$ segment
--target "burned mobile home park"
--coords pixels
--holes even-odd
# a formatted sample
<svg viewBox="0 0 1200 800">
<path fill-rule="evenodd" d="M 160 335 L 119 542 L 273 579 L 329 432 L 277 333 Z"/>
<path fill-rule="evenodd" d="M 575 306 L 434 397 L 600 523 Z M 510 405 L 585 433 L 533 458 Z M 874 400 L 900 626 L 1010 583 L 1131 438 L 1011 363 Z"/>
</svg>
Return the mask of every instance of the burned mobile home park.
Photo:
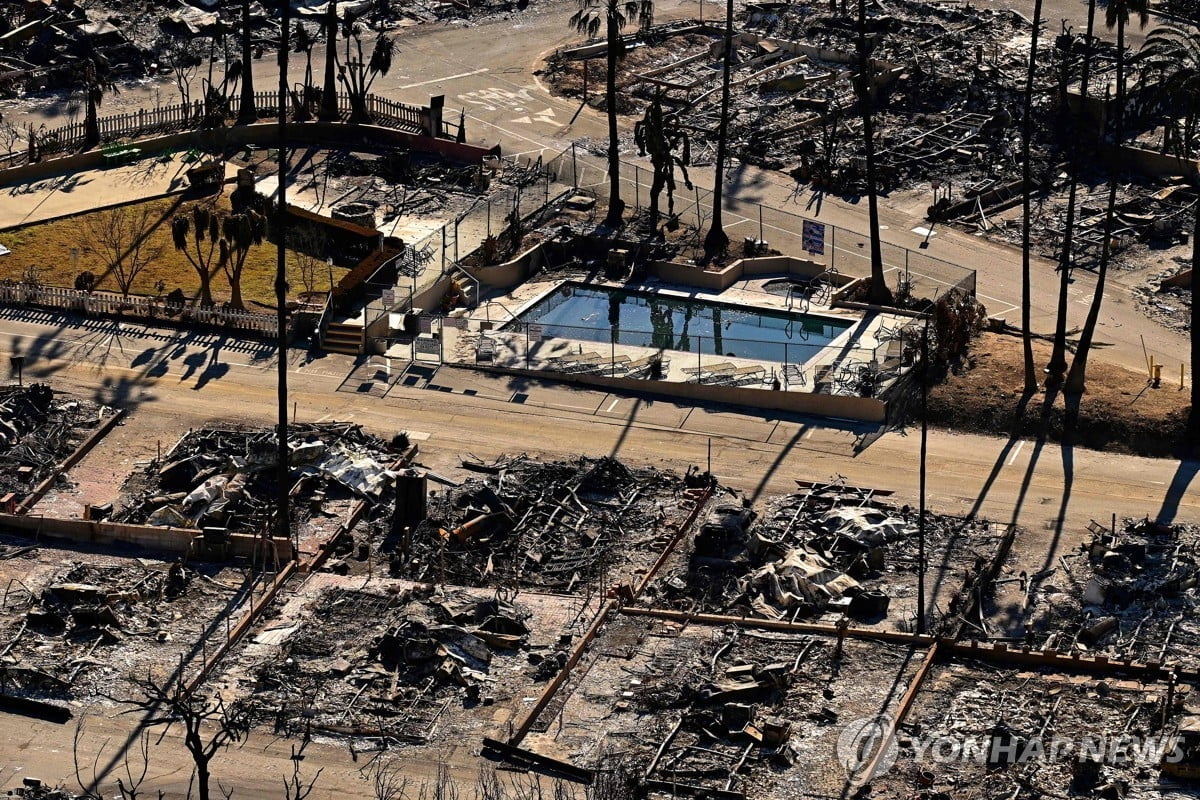
<svg viewBox="0 0 1200 800">
<path fill-rule="evenodd" d="M 1199 10 L 1193 3 L 862 0 L 829 3 L 565 0 L 36 2 L 0 10 L 0 657 L 0 792 L 33 800 L 152 797 L 422 800 L 916 798 L 1178 798 L 1200 787 L 1200 562 L 1200 418 L 1191 276 L 1200 256 Z"/>
</svg>

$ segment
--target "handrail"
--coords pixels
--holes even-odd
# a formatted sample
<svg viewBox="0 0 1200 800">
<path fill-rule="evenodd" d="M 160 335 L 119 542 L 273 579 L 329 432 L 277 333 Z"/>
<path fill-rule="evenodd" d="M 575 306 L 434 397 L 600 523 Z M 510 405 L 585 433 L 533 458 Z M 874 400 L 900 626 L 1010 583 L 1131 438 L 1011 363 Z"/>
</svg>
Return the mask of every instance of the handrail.
<svg viewBox="0 0 1200 800">
<path fill-rule="evenodd" d="M 475 293 L 475 307 L 477 307 L 481 298 L 482 286 L 479 279 L 467 272 L 460 264 L 456 263 L 452 265 L 450 272 L 451 276 L 456 271 L 464 276 L 470 284 L 474 285 Z"/>
<path fill-rule="evenodd" d="M 316 338 L 318 343 L 323 343 L 325 333 L 331 317 L 333 304 L 333 293 L 331 289 L 327 294 L 326 300 L 321 315 L 319 316 L 316 331 Z"/>
</svg>

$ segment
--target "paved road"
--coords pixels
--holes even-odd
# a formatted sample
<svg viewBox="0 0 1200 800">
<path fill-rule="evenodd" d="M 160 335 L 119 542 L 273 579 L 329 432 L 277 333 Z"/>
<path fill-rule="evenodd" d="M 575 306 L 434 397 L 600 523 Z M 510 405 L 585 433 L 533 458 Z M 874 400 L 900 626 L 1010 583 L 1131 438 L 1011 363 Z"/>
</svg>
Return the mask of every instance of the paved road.
<svg viewBox="0 0 1200 800">
<path fill-rule="evenodd" d="M 403 428 L 429 435 L 424 456 L 434 468 L 452 465 L 468 451 L 484 458 L 519 449 L 553 456 L 614 454 L 635 461 L 683 469 L 690 464 L 705 465 L 711 439 L 713 469 L 723 482 L 749 494 L 789 491 L 795 478 L 823 479 L 840 473 L 856 484 L 897 490 L 901 502 L 916 503 L 918 439 L 914 431 L 884 433 L 864 425 L 731 409 L 681 406 L 667 400 L 574 388 L 558 384 L 443 367 L 434 374 L 399 373 L 404 365 L 376 359 L 380 370 L 396 377 L 385 397 L 371 397 L 344 380 L 354 365 L 348 357 L 332 355 L 310 361 L 305 353 L 292 351 L 290 372 L 298 419 L 352 419 L 384 435 Z M 75 323 L 38 313 L 26 318 L 10 309 L 0 312 L 0 357 L 18 353 L 27 355 L 26 378 L 46 378 L 134 410 L 128 424 L 180 429 L 227 416 L 260 422 L 271 419 L 275 408 L 274 357 L 271 349 L 253 342 L 102 322 Z M 1196 465 L 944 432 L 930 434 L 929 495 L 932 506 L 947 513 L 974 513 L 1040 530 L 1062 519 L 1062 530 L 1073 536 L 1092 518 L 1107 519 L 1113 513 L 1200 521 L 1200 493 L 1185 491 Z"/>
</svg>

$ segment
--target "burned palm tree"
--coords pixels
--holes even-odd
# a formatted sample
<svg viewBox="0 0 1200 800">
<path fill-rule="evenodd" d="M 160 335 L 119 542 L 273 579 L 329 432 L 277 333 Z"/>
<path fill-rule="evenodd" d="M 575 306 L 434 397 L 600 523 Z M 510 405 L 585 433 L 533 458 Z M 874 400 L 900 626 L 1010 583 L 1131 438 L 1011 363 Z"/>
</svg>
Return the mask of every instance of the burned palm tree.
<svg viewBox="0 0 1200 800">
<path fill-rule="evenodd" d="M 351 108 L 349 122 L 353 124 L 372 123 L 373 117 L 367 105 L 367 100 L 372 84 L 378 76 L 387 74 L 390 70 L 396 50 L 395 41 L 390 37 L 381 35 L 376 40 L 369 58 L 365 58 L 360 29 L 355 23 L 348 23 L 345 27 L 345 55 L 338 65 L 338 80 L 344 88 Z"/>
<path fill-rule="evenodd" d="M 866 0 L 858 0 L 858 31 L 857 44 L 858 68 L 853 83 L 862 116 L 869 220 L 871 282 L 869 299 L 873 304 L 889 305 L 893 302 L 892 292 L 885 282 L 880 238 L 873 120 L 874 62 L 870 55 L 873 47 L 873 39 L 867 35 Z"/>
<path fill-rule="evenodd" d="M 640 156 L 649 156 L 653 169 L 653 176 L 649 196 L 649 226 L 653 234 L 657 233 L 659 213 L 659 198 L 663 190 L 667 190 L 668 218 L 674 218 L 675 166 L 681 167 L 685 187 L 691 190 L 692 184 L 686 171 L 690 160 L 690 144 L 687 134 L 680 126 L 674 114 L 663 115 L 661 96 L 656 96 L 646 111 L 642 120 L 635 124 L 634 135 Z"/>
<path fill-rule="evenodd" d="M 241 53 L 241 100 L 237 120 L 237 124 L 248 124 L 256 122 L 258 117 L 256 105 L 252 73 L 252 38 L 250 14 L 250 0 L 241 0 L 241 29 L 240 33 Z M 284 102 L 282 97 L 279 102 Z"/>
<path fill-rule="evenodd" d="M 322 121 L 337 121 L 340 117 L 336 89 L 337 61 L 336 40 L 338 28 L 337 5 L 336 0 L 328 0 L 325 17 L 321 27 L 326 39 L 325 65 L 324 70 L 324 84 L 318 118 Z"/>
<path fill-rule="evenodd" d="M 605 100 L 609 139 L 608 146 L 609 202 L 604 224 L 608 227 L 615 228 L 621 226 L 625 204 L 620 195 L 620 183 L 619 170 L 620 165 L 617 117 L 617 97 L 616 84 L 617 64 L 623 52 L 620 31 L 636 16 L 640 23 L 650 18 L 653 8 L 652 0 L 579 0 L 579 7 L 569 20 L 569 27 L 590 38 L 595 38 L 603 26 L 607 44 L 607 59 Z"/>
<path fill-rule="evenodd" d="M 103 55 L 93 49 L 89 42 L 86 53 L 79 63 L 77 70 L 77 88 L 83 99 L 85 110 L 84 135 L 85 144 L 90 147 L 98 145 L 102 141 L 99 129 L 98 112 L 107 93 L 117 91 L 109 63 Z"/>
<path fill-rule="evenodd" d="M 1112 246 L 1112 236 L 1117 190 L 1117 169 L 1120 163 L 1114 159 L 1110 168 L 1109 194 L 1103 228 L 1104 232 L 1094 294 L 1081 333 L 1076 352 L 1067 375 L 1064 390 L 1067 394 L 1078 395 L 1085 391 L 1087 363 L 1103 299 Z M 1114 106 L 1112 148 L 1119 148 L 1124 136 L 1124 118 L 1126 97 L 1125 74 L 1125 30 L 1131 15 L 1137 13 L 1142 28 L 1149 21 L 1148 0 L 1109 0 L 1105 16 L 1106 28 L 1117 27 L 1116 86 L 1116 98 Z"/>
<path fill-rule="evenodd" d="M 1042 0 L 1034 0 L 1034 7 L 1031 37 L 1031 45 L 1024 97 L 1024 117 L 1022 123 L 1023 216 L 1022 239 L 1022 296 L 1021 309 L 1024 375 L 1024 391 L 1030 395 L 1038 389 L 1038 383 L 1032 346 L 1031 321 L 1031 195 L 1033 191 L 1030 152 L 1033 127 L 1032 121 L 1033 101 L 1041 20 Z"/>
<path fill-rule="evenodd" d="M 1056 314 L 1056 322 L 1050 361 L 1047 367 L 1047 386 L 1053 388 L 1061 386 L 1068 367 L 1066 359 L 1066 334 L 1068 311 L 1068 298 L 1073 259 L 1073 248 L 1078 190 L 1078 181 L 1085 144 L 1075 135 L 1071 146 L 1071 158 L 1070 181 L 1063 238 L 1059 259 L 1059 285 Z M 1082 56 L 1081 83 L 1080 95 L 1083 101 L 1088 97 L 1091 69 L 1096 0 L 1089 0 L 1087 23 Z M 1073 126 L 1076 121 L 1067 111 L 1066 115 Z M 1069 68 L 1070 60 L 1069 56 L 1065 60 Z"/>
<path fill-rule="evenodd" d="M 723 228 L 723 193 L 724 173 L 728 147 L 730 91 L 733 51 L 733 0 L 727 0 L 722 66 L 722 89 L 717 144 L 712 210 L 712 219 L 709 230 L 704 239 L 704 249 L 706 257 L 711 258 L 722 254 L 727 250 L 729 239 Z"/>
</svg>

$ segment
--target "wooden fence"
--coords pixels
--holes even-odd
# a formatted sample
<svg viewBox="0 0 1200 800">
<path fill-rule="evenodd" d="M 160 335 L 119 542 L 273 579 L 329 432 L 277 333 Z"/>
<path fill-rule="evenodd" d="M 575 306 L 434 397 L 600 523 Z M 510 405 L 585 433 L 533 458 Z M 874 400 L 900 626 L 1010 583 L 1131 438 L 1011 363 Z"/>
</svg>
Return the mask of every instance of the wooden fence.
<svg viewBox="0 0 1200 800">
<path fill-rule="evenodd" d="M 101 143 L 109 143 L 124 139 L 199 129 L 205 124 L 205 107 L 199 99 L 189 104 L 178 104 L 101 117 L 98 121 Z M 424 109 L 373 95 L 367 95 L 367 107 L 377 125 L 418 133 L 422 133 L 427 113 Z M 37 131 L 39 146 L 44 155 L 72 149 L 83 144 L 85 137 L 85 122 L 80 120 L 57 127 Z M 278 91 L 255 92 L 256 113 L 259 119 L 278 117 Z M 350 115 L 351 105 L 348 95 L 338 94 L 338 109 L 344 119 Z M 240 97 L 230 99 L 227 119 L 236 119 L 240 110 Z M 17 150 L 9 154 L 10 167 L 17 156 L 23 156 L 22 143 L 17 143 Z"/>
<path fill-rule="evenodd" d="M 99 291 L 89 292 L 61 287 L 39 286 L 22 283 L 0 283 L 0 304 L 18 306 L 36 306 L 97 315 L 118 315 L 154 319 L 177 317 L 182 320 L 229 329 L 256 335 L 274 335 L 277 330 L 277 320 L 275 315 L 212 307 L 208 308 L 172 305 L 160 299 L 139 295 L 123 296 L 119 294 Z"/>
</svg>

